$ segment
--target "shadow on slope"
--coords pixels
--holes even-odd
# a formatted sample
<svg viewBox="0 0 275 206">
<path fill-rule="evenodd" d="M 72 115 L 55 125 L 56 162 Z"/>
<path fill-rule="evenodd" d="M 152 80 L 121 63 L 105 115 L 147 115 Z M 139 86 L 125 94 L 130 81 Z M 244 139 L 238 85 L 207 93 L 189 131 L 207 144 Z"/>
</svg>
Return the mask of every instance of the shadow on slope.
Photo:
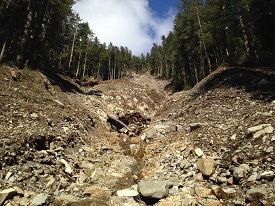
<svg viewBox="0 0 275 206">
<path fill-rule="evenodd" d="M 273 101 L 275 98 L 275 68 L 231 68 L 221 67 L 204 79 L 194 87 L 195 92 L 191 95 L 195 98 L 201 95 L 200 94 L 216 88 L 226 87 L 227 88 L 234 87 L 239 89 L 243 89 L 247 92 L 252 94 L 251 98 L 256 100 Z"/>
</svg>

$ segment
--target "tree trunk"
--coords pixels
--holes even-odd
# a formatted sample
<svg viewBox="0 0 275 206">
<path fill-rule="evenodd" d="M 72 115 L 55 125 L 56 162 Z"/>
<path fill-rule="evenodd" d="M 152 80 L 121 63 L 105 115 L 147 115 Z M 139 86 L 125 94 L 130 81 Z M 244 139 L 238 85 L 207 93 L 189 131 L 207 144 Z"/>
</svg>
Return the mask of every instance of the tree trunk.
<svg viewBox="0 0 275 206">
<path fill-rule="evenodd" d="M 109 55 L 108 69 L 108 80 L 112 79 L 111 78 L 111 58 Z"/>
<path fill-rule="evenodd" d="M 31 0 L 30 0 L 27 9 L 28 13 L 25 24 L 23 33 L 21 37 L 21 39 L 19 43 L 19 49 L 17 53 L 16 60 L 16 65 L 19 67 L 17 68 L 23 69 L 27 60 L 25 54 L 27 44 L 27 40 L 29 35 L 31 22 L 32 21 L 33 13 L 30 7 L 31 5 Z"/>
<path fill-rule="evenodd" d="M 1 50 L 0 57 L 0 62 L 2 62 L 5 50 L 7 41 L 7 36 L 6 36 Z"/>
<path fill-rule="evenodd" d="M 86 49 L 84 62 L 83 71 L 82 78 L 84 78 L 86 70 L 87 56 L 88 52 L 89 44 L 90 41 L 88 40 L 87 48 Z"/>
<path fill-rule="evenodd" d="M 246 49 L 247 55 L 251 63 L 257 63 L 258 61 L 258 56 L 254 45 L 253 36 L 252 38 L 251 32 L 249 28 L 248 24 L 245 19 L 242 15 L 239 15 L 240 27 L 241 25 L 244 41 L 244 42 Z"/>
<path fill-rule="evenodd" d="M 116 56 L 115 59 L 113 71 L 113 79 L 116 79 Z"/>
<path fill-rule="evenodd" d="M 75 77 L 78 78 L 80 71 L 80 62 L 81 58 L 81 54 L 80 52 L 77 65 L 77 69 Z"/>
<path fill-rule="evenodd" d="M 71 50 L 70 56 L 69 63 L 68 67 L 70 71 L 70 69 L 72 61 L 74 48 L 76 35 L 76 31 L 75 29 L 74 33 L 72 45 Z"/>
<path fill-rule="evenodd" d="M 195 5 L 197 16 L 199 26 L 201 35 L 200 41 L 202 41 L 202 43 L 204 50 L 207 60 L 210 73 L 212 72 L 212 67 L 210 59 L 207 51 L 205 42 L 202 36 L 203 36 L 203 31 L 201 22 L 199 12 L 197 5 L 197 1 L 195 0 Z"/>
</svg>

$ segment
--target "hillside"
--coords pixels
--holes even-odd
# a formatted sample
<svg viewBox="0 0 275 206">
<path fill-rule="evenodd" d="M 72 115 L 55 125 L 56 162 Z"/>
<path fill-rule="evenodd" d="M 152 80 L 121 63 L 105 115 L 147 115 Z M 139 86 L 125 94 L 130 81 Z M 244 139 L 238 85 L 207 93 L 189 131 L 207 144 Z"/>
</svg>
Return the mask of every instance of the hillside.
<svg viewBox="0 0 275 206">
<path fill-rule="evenodd" d="M 173 93 L 164 89 L 169 82 L 157 79 L 146 73 L 141 75 L 133 74 L 128 78 L 118 80 L 104 81 L 93 87 L 81 87 L 69 78 L 56 75 L 52 76 L 29 70 L 21 70 L 18 81 L 12 80 L 8 67 L 0 66 L 0 95 L 1 99 L 0 118 L 0 205 L 134 205 L 162 205 L 274 205 L 275 173 L 274 149 L 275 143 L 275 70 L 271 68 L 233 68 L 221 67 L 198 84 L 192 90 Z"/>
</svg>

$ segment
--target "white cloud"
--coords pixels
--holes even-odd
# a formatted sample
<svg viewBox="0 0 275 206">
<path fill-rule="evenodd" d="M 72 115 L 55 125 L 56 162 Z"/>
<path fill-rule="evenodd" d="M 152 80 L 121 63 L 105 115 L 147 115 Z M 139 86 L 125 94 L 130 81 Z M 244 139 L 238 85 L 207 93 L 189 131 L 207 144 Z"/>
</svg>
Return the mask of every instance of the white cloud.
<svg viewBox="0 0 275 206">
<path fill-rule="evenodd" d="M 161 43 L 160 36 L 168 34 L 173 28 L 173 21 L 176 11 L 171 9 L 167 12 L 167 16 L 164 18 L 157 17 L 149 6 L 148 0 L 104 0 L 106 1 L 98 0 L 80 0 L 74 5 L 73 9 L 78 13 L 84 22 L 89 22 L 90 27 L 101 42 L 112 43 L 117 46 L 127 46 L 133 53 L 133 54 L 138 56 L 142 53 L 150 52 L 151 47 L 154 42 L 159 44 Z"/>
</svg>

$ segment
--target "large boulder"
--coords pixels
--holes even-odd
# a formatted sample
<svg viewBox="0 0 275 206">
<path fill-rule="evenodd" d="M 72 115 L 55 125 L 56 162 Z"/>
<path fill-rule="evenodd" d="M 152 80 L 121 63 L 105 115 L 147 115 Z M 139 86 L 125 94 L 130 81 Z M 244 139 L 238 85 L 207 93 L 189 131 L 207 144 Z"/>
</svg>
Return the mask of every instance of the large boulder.
<svg viewBox="0 0 275 206">
<path fill-rule="evenodd" d="M 168 196 L 169 191 L 169 187 L 173 185 L 170 182 L 166 181 L 142 181 L 138 183 L 138 192 L 139 192 L 141 196 L 149 198 L 160 199 L 164 198 L 167 196 Z"/>
<path fill-rule="evenodd" d="M 202 158 L 201 158 L 197 161 L 196 166 L 197 164 L 197 168 L 204 176 L 208 177 L 212 175 L 214 171 L 215 167 L 216 164 L 214 159 Z"/>
</svg>

